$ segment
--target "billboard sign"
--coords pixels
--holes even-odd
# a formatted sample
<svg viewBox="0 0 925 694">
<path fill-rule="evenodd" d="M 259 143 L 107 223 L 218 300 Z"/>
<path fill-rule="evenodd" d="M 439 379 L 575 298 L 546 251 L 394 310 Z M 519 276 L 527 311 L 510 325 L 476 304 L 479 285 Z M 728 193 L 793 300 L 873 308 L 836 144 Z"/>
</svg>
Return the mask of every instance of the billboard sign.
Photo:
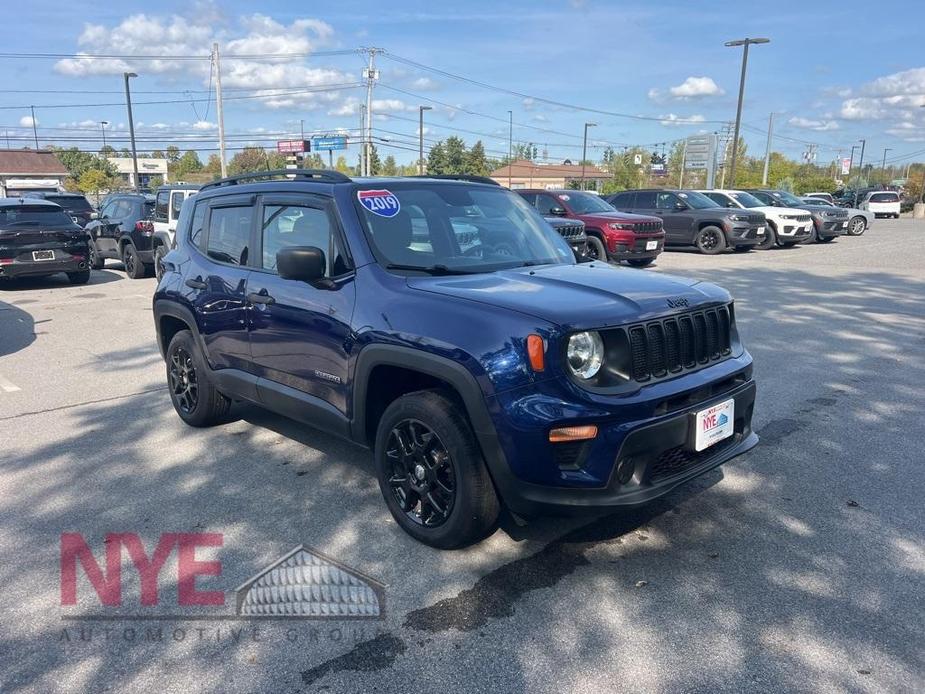
<svg viewBox="0 0 925 694">
<path fill-rule="evenodd" d="M 312 139 L 312 146 L 315 151 L 324 150 L 342 150 L 347 149 L 347 140 L 346 136 L 327 136 L 323 137 L 317 137 Z"/>
<path fill-rule="evenodd" d="M 277 142 L 277 149 L 280 154 L 297 154 L 311 151 L 311 142 L 307 140 L 282 140 Z"/>
</svg>

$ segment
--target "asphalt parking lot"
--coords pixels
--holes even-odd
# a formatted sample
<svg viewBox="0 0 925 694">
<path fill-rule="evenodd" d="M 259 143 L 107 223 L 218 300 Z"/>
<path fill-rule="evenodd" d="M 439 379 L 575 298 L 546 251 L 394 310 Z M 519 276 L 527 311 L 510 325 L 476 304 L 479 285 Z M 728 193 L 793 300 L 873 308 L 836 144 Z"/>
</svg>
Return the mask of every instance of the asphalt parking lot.
<svg viewBox="0 0 925 694">
<path fill-rule="evenodd" d="M 316 430 L 240 405 L 233 423 L 204 431 L 186 427 L 172 410 L 155 341 L 150 298 L 156 280 L 129 281 L 114 260 L 86 286 L 71 287 L 63 277 L 0 287 L 0 585 L 0 690 L 5 691 L 543 691 L 925 691 L 925 424 L 925 221 L 880 220 L 864 236 L 790 249 L 708 257 L 689 252 L 665 252 L 651 271 L 690 275 L 724 285 L 734 294 L 740 331 L 754 357 L 759 394 L 755 425 L 763 441 L 753 451 L 649 507 L 594 519 L 544 519 L 522 528 L 508 520 L 489 540 L 463 551 L 440 552 L 417 543 L 395 525 L 382 502 L 368 454 Z M 78 581 L 78 605 L 61 606 L 58 538 L 65 532 L 82 533 L 102 565 L 106 533 L 137 532 L 150 556 L 162 533 L 222 533 L 221 576 L 199 578 L 200 586 L 231 592 L 258 570 L 303 543 L 385 584 L 385 619 L 343 622 L 225 619 L 216 608 L 177 609 L 177 562 L 169 557 L 161 575 L 158 606 L 139 607 L 139 579 L 126 558 L 122 572 L 122 608 L 104 610 L 86 579 Z M 143 636 L 163 628 L 162 640 Z"/>
</svg>

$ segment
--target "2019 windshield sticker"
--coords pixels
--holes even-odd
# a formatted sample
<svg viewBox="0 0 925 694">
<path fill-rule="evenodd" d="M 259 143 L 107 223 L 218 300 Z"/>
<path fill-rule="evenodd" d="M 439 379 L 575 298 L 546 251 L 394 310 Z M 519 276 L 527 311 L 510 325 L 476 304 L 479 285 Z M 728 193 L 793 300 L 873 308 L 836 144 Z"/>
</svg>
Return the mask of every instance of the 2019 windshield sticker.
<svg viewBox="0 0 925 694">
<path fill-rule="evenodd" d="M 380 190 L 364 190 L 358 191 L 357 196 L 360 203 L 370 212 L 378 216 L 389 218 L 397 215 L 400 210 L 400 203 L 397 197 L 388 190 L 382 189 Z"/>
</svg>

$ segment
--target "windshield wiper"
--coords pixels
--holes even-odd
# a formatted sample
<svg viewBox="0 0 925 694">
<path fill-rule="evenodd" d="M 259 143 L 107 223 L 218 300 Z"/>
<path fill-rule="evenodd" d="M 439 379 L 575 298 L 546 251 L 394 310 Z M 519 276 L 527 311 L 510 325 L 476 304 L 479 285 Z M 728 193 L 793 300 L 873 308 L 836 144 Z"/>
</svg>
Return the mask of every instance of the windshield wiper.
<svg viewBox="0 0 925 694">
<path fill-rule="evenodd" d="M 386 264 L 386 269 L 414 271 L 424 272 L 435 276 L 446 275 L 459 275 L 474 274 L 480 272 L 477 270 L 472 270 L 454 269 L 442 264 L 437 264 L 429 266 L 425 266 L 398 264 Z"/>
</svg>

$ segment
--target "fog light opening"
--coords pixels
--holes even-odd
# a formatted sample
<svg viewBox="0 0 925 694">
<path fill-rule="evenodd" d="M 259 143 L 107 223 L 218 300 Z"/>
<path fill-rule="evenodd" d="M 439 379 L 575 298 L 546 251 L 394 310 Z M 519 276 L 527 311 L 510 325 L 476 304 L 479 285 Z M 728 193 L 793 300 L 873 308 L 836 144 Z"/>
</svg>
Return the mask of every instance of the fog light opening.
<svg viewBox="0 0 925 694">
<path fill-rule="evenodd" d="M 625 458 L 619 463 L 617 471 L 617 479 L 620 484 L 626 484 L 631 480 L 634 474 L 636 465 L 634 458 Z"/>
</svg>

